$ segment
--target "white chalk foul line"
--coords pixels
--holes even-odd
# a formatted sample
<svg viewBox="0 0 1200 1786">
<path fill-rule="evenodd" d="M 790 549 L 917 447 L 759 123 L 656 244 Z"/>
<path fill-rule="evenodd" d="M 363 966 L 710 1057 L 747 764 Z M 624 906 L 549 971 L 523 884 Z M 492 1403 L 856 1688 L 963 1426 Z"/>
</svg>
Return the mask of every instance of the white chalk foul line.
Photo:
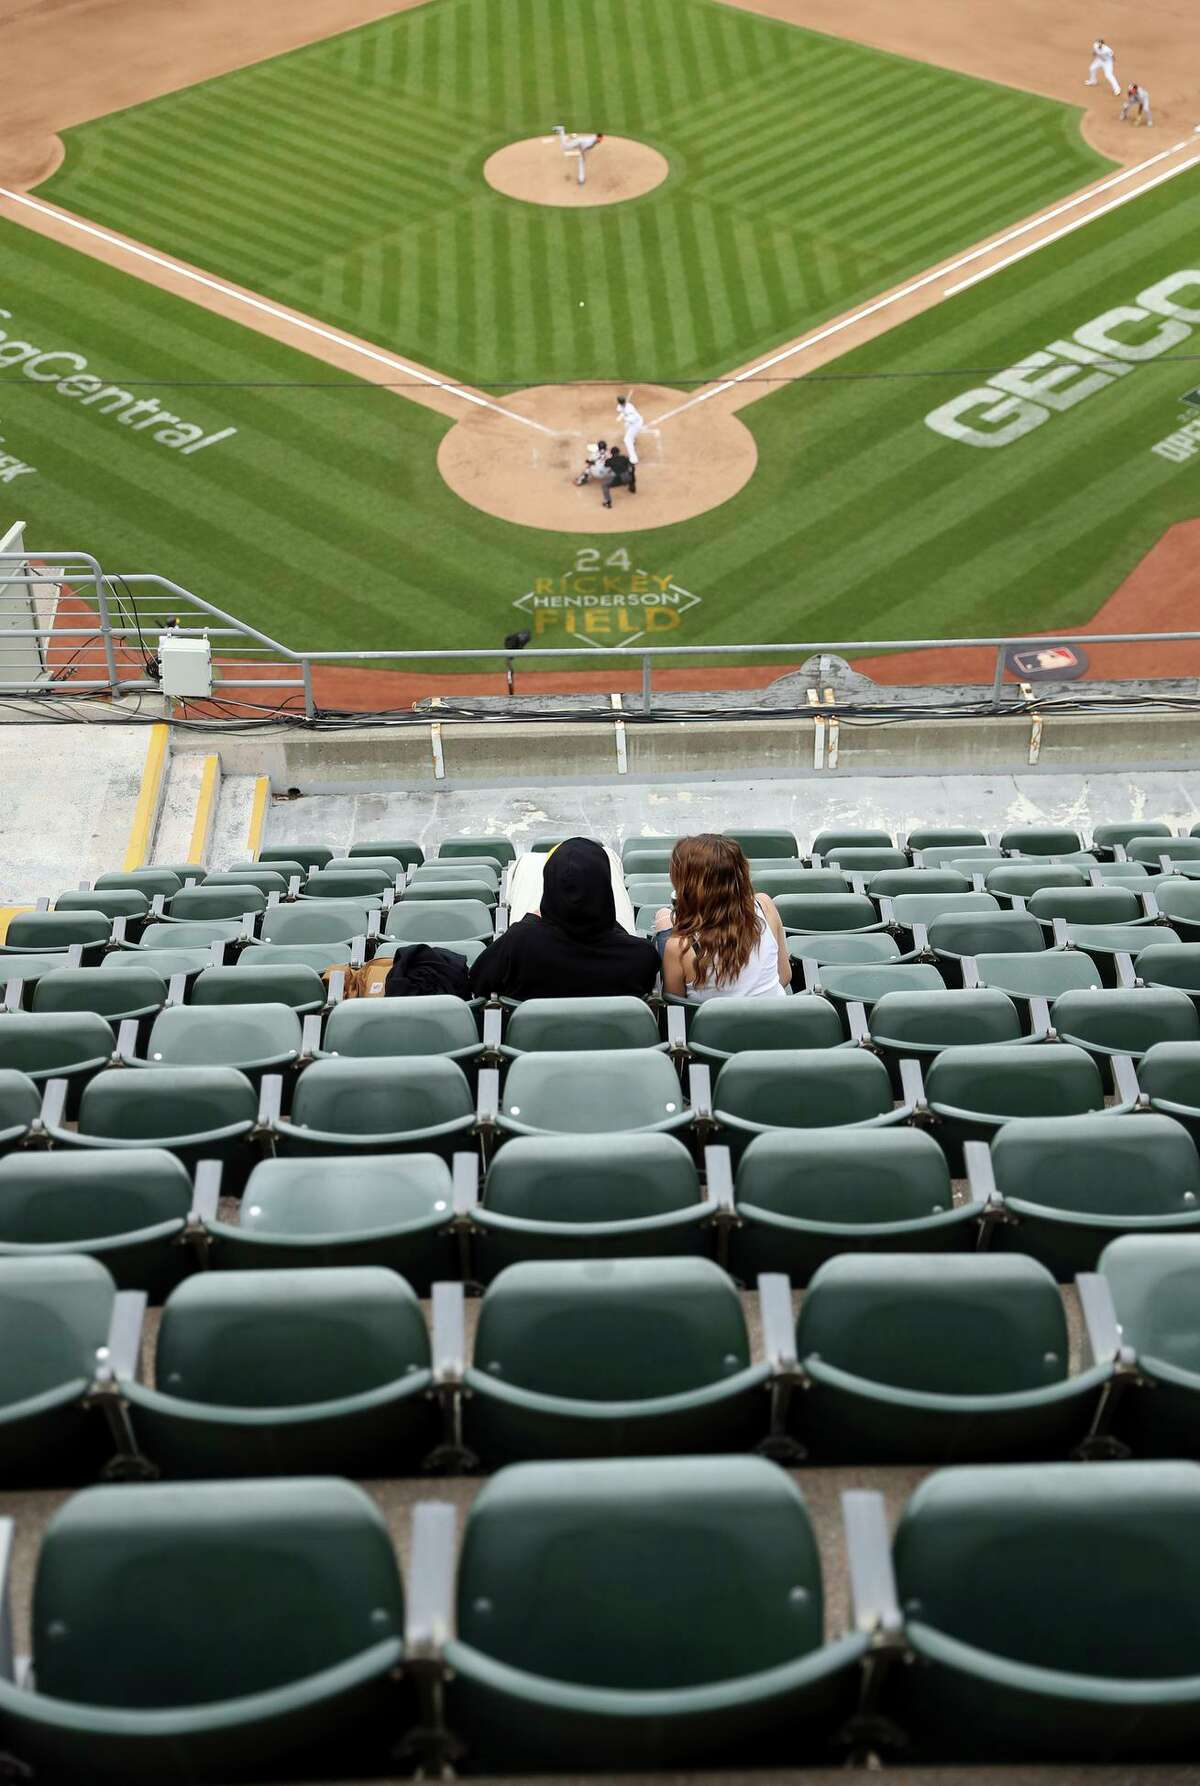
<svg viewBox="0 0 1200 1786">
<path fill-rule="evenodd" d="M 551 437 L 556 431 L 460 385 L 449 382 L 376 349 L 370 348 L 339 332 L 205 274 L 181 262 L 91 224 L 69 212 L 0 186 L 0 197 L 48 217 L 72 229 L 114 247 L 124 253 L 169 271 L 182 279 L 211 290 L 246 307 L 284 322 L 300 331 L 335 344 L 341 348 L 471 404 L 487 409 Z"/>
<path fill-rule="evenodd" d="M 883 311 L 1073 209 L 1084 204 L 1172 156 L 1194 146 L 1185 141 L 1163 150 L 1033 219 L 1028 220 L 992 242 L 976 248 L 895 291 L 817 331 L 754 366 L 724 379 L 656 418 L 655 425 L 661 425 L 697 405 L 754 378 L 806 350 Z M 1149 188 L 1140 186 L 1126 197 L 1132 197 Z M 1095 212 L 1078 221 L 1086 223 Z"/>
</svg>

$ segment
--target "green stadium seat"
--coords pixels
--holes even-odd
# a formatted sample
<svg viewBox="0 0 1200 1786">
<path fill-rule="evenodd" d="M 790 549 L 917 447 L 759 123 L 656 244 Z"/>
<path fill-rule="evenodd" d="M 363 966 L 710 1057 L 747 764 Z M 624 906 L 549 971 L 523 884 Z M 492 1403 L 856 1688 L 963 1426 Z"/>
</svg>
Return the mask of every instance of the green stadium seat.
<svg viewBox="0 0 1200 1786">
<path fill-rule="evenodd" d="M 280 945 L 349 944 L 353 938 L 366 935 L 372 915 L 364 906 L 314 902 L 308 905 L 297 904 L 276 906 L 263 913 L 258 932 L 262 942 Z"/>
<path fill-rule="evenodd" d="M 623 866 L 630 856 L 638 852 L 650 849 L 667 852 L 668 858 L 679 838 L 678 834 L 664 835 L 632 836 L 625 839 L 621 847 L 620 855 Z"/>
<path fill-rule="evenodd" d="M 394 887 L 394 876 L 383 869 L 364 867 L 336 869 L 330 867 L 315 870 L 309 874 L 301 890 L 300 899 L 307 901 L 342 900 L 369 908 L 387 891 Z"/>
<path fill-rule="evenodd" d="M 367 871 L 387 873 L 389 885 L 405 875 L 406 866 L 400 858 L 380 853 L 373 855 L 334 857 L 321 872 L 326 875 L 343 871 L 352 872 Z M 422 873 L 423 869 L 418 868 L 413 872 Z"/>
<path fill-rule="evenodd" d="M 814 966 L 815 980 L 809 990 L 830 1000 L 843 1016 L 849 1003 L 860 1003 L 869 1011 L 878 999 L 893 991 L 945 991 L 945 983 L 936 966 L 930 963 L 907 960 L 862 964 Z"/>
<path fill-rule="evenodd" d="M 139 949 L 135 950 L 123 949 L 112 951 L 105 956 L 101 964 L 103 971 L 117 970 L 123 973 L 132 972 L 136 974 L 152 972 L 169 987 L 171 979 L 182 973 L 189 983 L 193 983 L 198 974 L 213 962 L 212 944 L 206 947 Z"/>
<path fill-rule="evenodd" d="M 388 856 L 400 861 L 405 868 L 422 864 L 425 860 L 424 851 L 420 843 L 413 839 L 360 840 L 349 847 L 348 856 L 352 859 L 361 855 L 372 856 Z"/>
<path fill-rule="evenodd" d="M 1200 941 L 1170 944 L 1155 941 L 1139 951 L 1134 959 L 1136 977 L 1148 987 L 1172 987 L 1186 992 L 1194 999 L 1200 999 Z"/>
<path fill-rule="evenodd" d="M 896 1587 L 906 1616 L 903 1641 L 916 1663 L 891 1673 L 879 1710 L 905 1733 L 909 1765 L 934 1763 L 1122 1762 L 1194 1756 L 1200 1743 L 1200 1640 L 1194 1609 L 1200 1598 L 1200 1471 L 1194 1463 L 1119 1463 L 945 1470 L 920 1484 L 902 1516 L 893 1544 Z"/>
<path fill-rule="evenodd" d="M 906 840 L 907 848 L 915 854 L 933 849 L 987 847 L 987 837 L 982 831 L 965 827 L 917 827 L 908 833 Z"/>
<path fill-rule="evenodd" d="M 981 1206 L 970 1201 L 956 1206 L 945 1156 L 931 1136 L 915 1128 L 819 1129 L 765 1133 L 749 1143 L 739 1162 L 735 1186 L 738 1224 L 730 1236 L 730 1269 L 742 1282 L 753 1283 L 764 1272 L 784 1272 L 795 1286 L 803 1286 L 826 1260 L 843 1253 L 971 1251 L 977 1244 Z"/>
<path fill-rule="evenodd" d="M 1105 926 L 1109 925 L 1140 926 L 1153 921 L 1145 915 L 1139 894 L 1127 885 L 1078 887 L 1045 887 L 1034 893 L 1027 902 L 1027 911 L 1049 928 L 1055 918 L 1061 918 L 1071 925 Z"/>
<path fill-rule="evenodd" d="M 222 887 L 254 886 L 268 896 L 275 892 L 281 899 L 289 893 L 290 877 L 277 869 L 249 866 L 205 875 L 203 884 L 205 888 Z"/>
<path fill-rule="evenodd" d="M 1155 896 L 1159 909 L 1183 941 L 1200 941 L 1200 881 L 1172 876 L 1162 876 L 1153 883 Z"/>
<path fill-rule="evenodd" d="M 151 867 L 134 870 L 114 871 L 100 874 L 94 883 L 96 890 L 132 890 L 140 892 L 150 901 L 159 896 L 170 900 L 185 884 L 183 876 L 168 868 Z M 193 871 L 197 883 L 203 879 L 204 870 L 197 865 Z"/>
<path fill-rule="evenodd" d="M 493 915 L 488 905 L 477 898 L 433 901 L 406 899 L 393 907 L 387 916 L 385 931 L 386 937 L 403 944 L 418 942 L 443 945 L 458 941 L 488 941 L 494 934 Z"/>
<path fill-rule="evenodd" d="M 289 857 L 274 857 L 269 860 L 254 861 L 231 864 L 229 872 L 235 872 L 244 869 L 256 874 L 265 873 L 278 874 L 289 888 L 292 880 L 298 878 L 303 882 L 308 870 L 303 862 Z"/>
<path fill-rule="evenodd" d="M 214 1267 L 235 1270 L 305 1270 L 319 1267 L 375 1265 L 400 1273 L 421 1296 L 428 1296 L 432 1282 L 456 1275 L 459 1263 L 457 1242 L 451 1230 L 453 1199 L 450 1169 L 445 1159 L 426 1152 L 345 1158 L 275 1159 L 258 1162 L 246 1183 L 237 1223 L 216 1219 L 206 1221 Z"/>
<path fill-rule="evenodd" d="M 350 942 L 344 939 L 311 943 L 254 943 L 242 950 L 235 964 L 236 969 L 254 973 L 269 966 L 309 968 L 321 976 L 330 968 L 349 964 L 352 951 Z"/>
<path fill-rule="evenodd" d="M 205 923 L 217 920 L 236 920 L 249 913 L 259 914 L 267 910 L 268 896 L 261 888 L 247 884 L 213 886 L 206 884 L 184 888 L 169 899 L 166 921 L 170 923 Z"/>
<path fill-rule="evenodd" d="M 405 896 L 423 898 L 427 896 L 425 889 L 442 887 L 445 883 L 458 884 L 468 882 L 475 886 L 484 885 L 491 891 L 487 903 L 495 903 L 499 892 L 501 872 L 496 864 L 488 862 L 466 864 L 456 859 L 443 863 L 433 863 L 415 870 L 407 884 Z"/>
<path fill-rule="evenodd" d="M 755 829 L 734 829 L 723 832 L 723 836 L 737 843 L 747 858 L 769 858 L 782 860 L 799 859 L 799 846 L 793 833 L 787 830 Z"/>
<path fill-rule="evenodd" d="M 986 872 L 988 866 L 1005 860 L 1005 854 L 997 845 L 978 844 L 951 844 L 943 846 L 929 846 L 920 850 L 921 866 L 938 869 L 948 868 L 966 875 Z"/>
<path fill-rule="evenodd" d="M 672 849 L 647 849 L 643 850 L 631 850 L 623 861 L 622 866 L 624 874 L 631 877 L 668 876 L 672 854 Z"/>
<path fill-rule="evenodd" d="M 973 891 L 971 881 L 967 876 L 951 869 L 938 869 L 912 866 L 880 870 L 871 876 L 866 889 L 870 898 L 877 900 L 883 897 L 893 898 L 902 894 L 969 894 Z"/>
<path fill-rule="evenodd" d="M 448 994 L 377 999 L 361 998 L 338 1004 L 327 1019 L 321 1057 L 360 1058 L 442 1056 L 467 1066 L 478 1059 L 482 1046 L 473 1010 L 466 1001 Z"/>
<path fill-rule="evenodd" d="M 1101 823 L 1092 827 L 1092 846 L 1098 852 L 1110 855 L 1116 846 L 1126 847 L 1136 838 L 1171 838 L 1170 826 L 1160 821 L 1129 821 L 1116 823 Z"/>
<path fill-rule="evenodd" d="M 138 944 L 125 943 L 124 948 L 143 952 L 190 951 L 204 950 L 208 962 L 212 960 L 211 950 L 214 943 L 233 943 L 244 936 L 244 927 L 241 920 L 226 919 L 189 922 L 155 922 L 144 927 Z M 265 914 L 262 922 L 267 922 L 270 914 Z"/>
<path fill-rule="evenodd" d="M 447 938 L 436 941 L 435 946 L 462 956 L 469 966 L 481 955 L 487 945 L 484 940 L 476 939 Z M 376 943 L 372 959 L 394 958 L 397 953 L 410 945 L 405 938 L 384 940 Z"/>
<path fill-rule="evenodd" d="M 159 973 L 142 965 L 135 955 L 136 965 L 120 975 L 98 968 L 62 968 L 40 977 L 33 992 L 32 1008 L 35 1013 L 95 1013 L 107 1019 L 110 1024 L 151 1017 L 164 1007 L 169 987 Z"/>
<path fill-rule="evenodd" d="M 848 876 L 837 869 L 770 866 L 752 869 L 752 880 L 755 891 L 765 894 L 775 899 L 783 895 L 848 893 L 852 890 Z"/>
<path fill-rule="evenodd" d="M 689 1035 L 689 1050 L 694 1058 L 716 1065 L 744 1051 L 823 1049 L 840 1046 L 843 1040 L 841 1019 L 835 1006 L 819 996 L 800 995 L 786 998 L 717 998 L 704 1001 L 695 1012 Z"/>
<path fill-rule="evenodd" d="M 1069 1338 L 1063 1302 L 1052 1276 L 1032 1259 L 985 1255 L 956 1255 L 944 1252 L 926 1255 L 861 1254 L 833 1258 L 817 1270 L 803 1300 L 797 1324 L 796 1351 L 804 1394 L 793 1401 L 793 1428 L 811 1457 L 844 1463 L 934 1463 L 1065 1457 L 1087 1438 L 1111 1372 L 1107 1360 L 1073 1377 L 1069 1375 Z"/>
<path fill-rule="evenodd" d="M 188 1001 L 190 1007 L 226 1007 L 250 1004 L 266 1004 L 286 1006 L 300 1016 L 320 1014 L 326 1003 L 326 990 L 319 972 L 314 966 L 302 963 L 290 964 L 257 960 L 258 950 L 245 950 L 234 967 L 212 966 L 203 970 L 190 990 Z"/>
<path fill-rule="evenodd" d="M 255 1079 L 264 1072 L 294 1065 L 301 1055 L 301 1021 L 294 1009 L 280 1003 L 244 1003 L 232 1005 L 167 1006 L 153 1022 L 144 1057 L 126 1056 L 126 1065 L 157 1071 L 161 1067 L 233 1067 Z"/>
<path fill-rule="evenodd" d="M 476 856 L 490 857 L 502 868 L 515 860 L 517 852 L 513 843 L 505 837 L 464 835 L 442 839 L 437 854 L 439 859 L 471 857 Z"/>
<path fill-rule="evenodd" d="M 785 929 L 788 933 L 861 932 L 881 929 L 881 923 L 878 912 L 869 898 L 851 893 L 803 893 L 783 895 L 775 902 Z"/>
<path fill-rule="evenodd" d="M 1042 997 L 1050 1002 L 1066 991 L 1098 987 L 1102 984 L 1100 970 L 1082 949 L 1056 949 L 1022 953 L 984 953 L 974 957 L 973 966 L 978 985 L 1003 991 L 1023 1014 L 1027 1025 L 1029 1000 Z"/>
<path fill-rule="evenodd" d="M 1134 1233 L 1111 1240 L 1100 1256 L 1097 1269 L 1107 1288 L 1119 1334 L 1121 1366 L 1111 1425 L 1116 1439 L 1138 1457 L 1197 1457 L 1200 1453 L 1200 1235 Z"/>
<path fill-rule="evenodd" d="M 300 862 L 306 874 L 324 867 L 334 856 L 334 850 L 325 844 L 279 844 L 260 848 L 258 858 L 260 863 L 269 865 L 273 862 Z"/>
<path fill-rule="evenodd" d="M 83 946 L 85 964 L 92 964 L 109 942 L 114 921 L 101 911 L 90 910 L 63 912 L 38 911 L 17 913 L 9 920 L 5 941 L 0 947 L 0 974 L 4 971 L 5 956 L 58 951 L 65 952 L 76 946 Z"/>
<path fill-rule="evenodd" d="M 230 1191 L 241 1182 L 250 1164 L 258 1107 L 256 1092 L 246 1075 L 230 1067 L 162 1067 L 137 1073 L 124 1069 L 101 1073 L 82 1089 L 77 1128 L 66 1128 L 57 1112 L 48 1108 L 43 1120 L 53 1145 L 103 1151 L 129 1147 L 166 1149 L 178 1156 L 191 1171 L 202 1160 L 216 1159 L 225 1162 Z M 48 1106 L 55 1088 L 52 1080 L 47 1097 Z"/>
<path fill-rule="evenodd" d="M 1148 1099 L 1151 1109 L 1174 1117 L 1184 1124 L 1193 1140 L 1200 1147 L 1200 1044 L 1192 1042 L 1161 1042 L 1150 1048 L 1138 1064 L 1137 1075 L 1142 1094 Z"/>
<path fill-rule="evenodd" d="M 709 1253 L 717 1204 L 702 1196 L 695 1162 L 681 1142 L 671 1135 L 653 1134 L 607 1136 L 602 1151 L 582 1151 L 574 1136 L 544 1136 L 512 1139 L 497 1152 L 488 1169 L 483 1203 L 472 1208 L 474 1274 L 487 1283 L 509 1264 L 530 1260 L 581 1260 Z"/>
<path fill-rule="evenodd" d="M 69 957 L 69 952 L 56 950 L 46 953 L 0 953 L 0 997 L 8 985 L 14 982 L 22 985 L 26 1007 L 31 1003 L 32 989 L 45 974 L 63 968 Z"/>
<path fill-rule="evenodd" d="M 927 933 L 929 947 L 937 961 L 952 966 L 967 957 L 977 957 L 982 954 L 1035 952 L 1046 949 L 1046 935 L 1038 920 L 1027 912 L 997 910 L 992 912 L 947 912 L 930 920 Z"/>
<path fill-rule="evenodd" d="M 0 1158 L 0 1259 L 36 1259 L 48 1255 L 84 1255 L 101 1262 L 120 1290 L 141 1290 L 158 1303 L 190 1265 L 185 1240 L 194 1203 L 192 1180 L 178 1159 L 164 1150 L 144 1149 L 95 1154 L 76 1151 L 26 1151 Z"/>
<path fill-rule="evenodd" d="M 752 1365 L 746 1320 L 735 1285 L 710 1259 L 678 1257 L 529 1262 L 511 1265 L 490 1284 L 480 1305 L 473 1364 L 464 1371 L 462 1425 L 465 1443 L 487 1468 L 534 1459 L 705 1453 L 750 1448 L 767 1433 L 769 1364 Z"/>
<path fill-rule="evenodd" d="M 1096 869 L 1090 871 L 1093 878 L 1104 885 L 1131 883 L 1135 891 L 1152 891 L 1151 872 L 1146 864 L 1128 861 L 1101 861 Z M 1188 873 L 1193 866 L 1185 864 L 1180 872 Z"/>
<path fill-rule="evenodd" d="M 417 1296 L 397 1273 L 378 1266 L 203 1273 L 184 1282 L 168 1297 L 157 1334 L 154 1389 L 135 1381 L 122 1382 L 138 1450 L 168 1479 L 328 1474 L 362 1477 L 413 1473 L 437 1436 L 428 1335 Z"/>
<path fill-rule="evenodd" d="M 986 918 L 1000 909 L 998 900 L 989 892 L 903 892 L 890 900 L 890 909 L 884 909 L 884 916 L 903 929 L 910 931 L 918 923 L 927 927 L 940 918 L 951 915 L 970 918 Z"/>
<path fill-rule="evenodd" d="M 1156 871 L 1163 856 L 1173 862 L 1195 861 L 1200 855 L 1200 839 L 1193 835 L 1186 837 L 1177 837 L 1139 834 L 1125 846 L 1129 860 L 1145 863 Z"/>
<path fill-rule="evenodd" d="M 637 997 L 620 995 L 611 997 L 541 998 L 524 1000 L 509 1017 L 504 1047 L 505 1056 L 554 1051 L 661 1048 L 657 1019 L 647 1004 Z"/>
<path fill-rule="evenodd" d="M 496 1119 L 501 1135 L 606 1134 L 625 1132 L 677 1133 L 689 1127 L 693 1116 L 682 1094 L 676 1070 L 666 1055 L 647 1048 L 528 1052 L 511 1061 Z"/>
<path fill-rule="evenodd" d="M 1002 898 L 1018 897 L 1027 899 L 1043 888 L 1084 887 L 1088 885 L 1087 876 L 1082 869 L 1071 865 L 1047 862 L 1041 863 L 999 863 L 987 871 L 984 884 L 987 892 Z"/>
<path fill-rule="evenodd" d="M 1099 1059 L 1124 1054 L 1138 1060 L 1153 1044 L 1165 1042 L 1200 1042 L 1200 1018 L 1191 999 L 1177 988 L 1093 988 L 1065 992 L 1056 999 L 1051 1010 L 1052 1026 L 1062 1039 L 1077 1044 Z"/>
<path fill-rule="evenodd" d="M 1003 1044 L 957 1046 L 945 1049 L 931 1063 L 925 1076 L 925 1095 L 937 1139 L 946 1150 L 954 1171 L 964 1141 L 989 1139 L 1010 1120 L 1020 1117 L 1045 1118 L 1104 1110 L 1104 1087 L 1098 1066 L 1084 1050 L 1069 1044 L 1056 1042 L 1035 1045 Z"/>
<path fill-rule="evenodd" d="M 150 899 L 142 891 L 115 889 L 93 889 L 88 891 L 68 892 L 59 895 L 54 902 L 54 912 L 99 911 L 111 920 L 121 916 L 136 921 L 145 919 L 150 911 Z"/>
<path fill-rule="evenodd" d="M 837 867 L 845 872 L 872 875 L 880 871 L 904 869 L 910 865 L 906 851 L 891 847 L 857 847 L 849 845 L 839 845 L 824 853 L 822 859 L 826 864 Z"/>
<path fill-rule="evenodd" d="M 0 1487 L 66 1486 L 95 1476 L 115 1449 L 100 1408 L 88 1408 L 99 1368 L 98 1352 L 112 1346 L 120 1302 L 111 1276 L 96 1260 L 84 1257 L 52 1256 L 0 1259 Z M 0 1726 L 8 1737 L 4 1708 L 0 1705 Z M 0 1686 L 7 1670 L 0 1668 Z"/>
<path fill-rule="evenodd" d="M 403 1654 L 404 1603 L 395 1555 L 385 1521 L 363 1490 L 346 1481 L 311 1478 L 245 1483 L 234 1493 L 223 1483 L 100 1487 L 78 1494 L 53 1515 L 43 1537 L 34 1586 L 33 1654 L 37 1691 L 0 1676 L 0 1714 L 7 1745 L 39 1778 L 156 1786 L 160 1783 L 384 1772 L 408 1703 L 396 1681 Z"/>
<path fill-rule="evenodd" d="M 317 1060 L 300 1075 L 292 1100 L 290 1119 L 276 1118 L 272 1127 L 280 1154 L 433 1152 L 447 1158 L 457 1149 L 470 1147 L 475 1125 L 475 1107 L 466 1078 L 457 1062 L 444 1058 L 342 1058 Z"/>
<path fill-rule="evenodd" d="M 1030 856 L 1061 856 L 1082 851 L 1082 842 L 1078 833 L 1069 827 L 1053 826 L 1018 826 L 1009 828 L 1002 833 L 999 840 L 1000 846 L 1005 852 Z"/>
<path fill-rule="evenodd" d="M 513 1466 L 485 1485 L 468 1514 L 457 1580 L 457 1617 L 448 1606 L 442 1618 L 458 1635 L 445 1645 L 447 1725 L 464 1739 L 476 1769 L 509 1775 L 535 1769 L 564 1778 L 583 1769 L 608 1775 L 658 1768 L 741 1766 L 748 1755 L 783 1751 L 792 1763 L 824 1754 L 831 1733 L 854 1706 L 860 1665 L 870 1640 L 864 1633 L 823 1643 L 824 1607 L 819 1554 L 800 1492 L 784 1472 L 761 1457 L 710 1457 Z"/>
<path fill-rule="evenodd" d="M 405 903 L 451 902 L 458 904 L 469 902 L 481 903 L 491 911 L 498 903 L 498 890 L 495 882 L 488 878 L 477 877 L 472 870 L 458 878 L 450 879 L 434 877 L 411 883 L 402 896 Z"/>
<path fill-rule="evenodd" d="M 68 1085 L 72 1110 L 85 1084 L 114 1058 L 112 1026 L 100 1015 L 86 1011 L 48 1011 L 35 1013 L 0 1011 L 0 1069 L 12 1069 L 25 1075 L 36 1084 L 44 1086 L 50 1079 L 63 1079 Z"/>
<path fill-rule="evenodd" d="M 1065 1283 L 1081 1272 L 1092 1271 L 1105 1244 L 1119 1234 L 1200 1229 L 1200 1159 L 1185 1130 L 1168 1116 L 1153 1114 L 1119 1115 L 1101 1114 L 1016 1120 L 1003 1126 L 992 1142 L 990 1165 L 992 1182 L 1004 1201 L 1004 1221 L 994 1224 L 990 1240 L 994 1251 L 1012 1251 L 1033 1256 Z M 976 1195 L 990 1191 L 985 1178 Z"/>
<path fill-rule="evenodd" d="M 813 839 L 810 855 L 826 858 L 831 850 L 843 848 L 860 849 L 894 849 L 896 840 L 886 831 L 869 829 L 832 829 L 819 832 Z"/>
<path fill-rule="evenodd" d="M 884 993 L 874 1004 L 867 1020 L 871 1044 L 890 1065 L 906 1057 L 928 1062 L 947 1047 L 970 1045 L 982 1046 L 1021 1042 L 1023 1029 L 1015 1006 L 1005 993 L 994 989 L 944 990 L 899 990 Z"/>
<path fill-rule="evenodd" d="M 632 877 L 626 876 L 626 888 L 634 908 L 659 907 L 670 904 L 674 897 L 674 888 L 669 876 Z"/>
<path fill-rule="evenodd" d="M 1105 986 L 1121 984 L 1121 956 L 1136 956 L 1151 938 L 1157 944 L 1175 944 L 1180 940 L 1176 930 L 1164 924 L 1146 925 L 1140 922 L 1132 925 L 1068 923 L 1059 921 L 1055 931 L 1065 946 L 1084 952 L 1091 956 Z"/>
<path fill-rule="evenodd" d="M 899 963 L 902 959 L 899 945 L 893 937 L 881 930 L 873 932 L 807 932 L 799 928 L 788 932 L 787 940 L 790 958 L 794 961 L 810 960 L 820 967 L 831 966 Z"/>
<path fill-rule="evenodd" d="M 724 1140 L 736 1157 L 755 1136 L 781 1129 L 805 1129 L 862 1126 L 878 1127 L 909 1119 L 908 1108 L 894 1108 L 889 1072 L 878 1058 L 864 1050 L 820 1049 L 788 1052 L 749 1052 L 737 1054 L 722 1066 L 713 1093 L 714 1113 Z"/>
<path fill-rule="evenodd" d="M 38 1086 L 25 1073 L 7 1068 L 0 1068 L 0 1156 L 24 1146 L 40 1116 L 41 1096 Z"/>
</svg>

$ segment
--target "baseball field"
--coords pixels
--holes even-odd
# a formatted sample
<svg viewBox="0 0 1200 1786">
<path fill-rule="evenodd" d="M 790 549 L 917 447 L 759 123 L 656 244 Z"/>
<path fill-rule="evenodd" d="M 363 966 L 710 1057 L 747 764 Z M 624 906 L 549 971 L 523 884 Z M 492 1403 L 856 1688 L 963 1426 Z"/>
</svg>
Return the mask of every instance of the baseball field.
<svg viewBox="0 0 1200 1786">
<path fill-rule="evenodd" d="M 487 647 L 524 622 L 543 644 L 696 643 L 943 635 L 1082 625 L 1098 613 L 1171 524 L 1200 514 L 1189 422 L 1200 418 L 1200 271 L 1194 219 L 1200 194 L 1200 141 L 1181 103 L 1140 131 L 1087 128 L 1083 6 L 1076 103 L 1005 84 L 804 27 L 820 8 L 778 0 L 773 18 L 729 1 L 427 0 L 388 17 L 63 128 L 61 166 L 25 194 L 0 187 L 0 483 L 39 546 L 88 548 L 116 570 L 159 570 L 295 647 Z M 571 477 L 630 386 L 646 418 L 637 497 L 617 489 L 611 515 Z M 607 133 L 588 160 L 589 192 L 549 135 L 555 124 Z M 537 188 L 497 191 L 490 170 L 511 144 L 537 172 Z M 666 171 L 650 180 L 624 141 Z"/>
</svg>

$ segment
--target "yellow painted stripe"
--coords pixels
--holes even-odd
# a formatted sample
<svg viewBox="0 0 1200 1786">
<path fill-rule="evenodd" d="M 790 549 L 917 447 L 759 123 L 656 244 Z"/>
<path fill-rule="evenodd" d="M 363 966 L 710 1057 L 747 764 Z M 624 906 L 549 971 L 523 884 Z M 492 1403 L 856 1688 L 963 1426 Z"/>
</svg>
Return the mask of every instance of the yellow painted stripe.
<svg viewBox="0 0 1200 1786">
<path fill-rule="evenodd" d="M 270 777 L 265 775 L 256 778 L 255 788 L 247 841 L 248 853 L 251 860 L 256 862 L 260 850 L 270 789 Z"/>
<path fill-rule="evenodd" d="M 6 939 L 10 920 L 17 915 L 36 909 L 26 905 L 0 906 L 0 943 Z"/>
<path fill-rule="evenodd" d="M 152 726 L 138 799 L 123 865 L 124 870 L 138 869 L 146 865 L 152 847 L 154 826 L 158 815 L 167 761 L 169 729 L 165 722 Z"/>
<path fill-rule="evenodd" d="M 210 835 L 213 811 L 219 788 L 220 764 L 219 755 L 215 754 L 206 755 L 196 807 L 195 819 L 187 859 L 189 863 L 203 863 Z"/>
</svg>

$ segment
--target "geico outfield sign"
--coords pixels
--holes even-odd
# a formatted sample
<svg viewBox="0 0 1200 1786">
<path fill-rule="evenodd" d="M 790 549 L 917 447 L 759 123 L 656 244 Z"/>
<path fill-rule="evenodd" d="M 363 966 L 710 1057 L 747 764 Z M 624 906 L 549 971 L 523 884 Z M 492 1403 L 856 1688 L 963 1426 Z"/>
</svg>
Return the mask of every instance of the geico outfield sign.
<svg viewBox="0 0 1200 1786">
<path fill-rule="evenodd" d="M 88 372 L 86 357 L 70 350 L 45 350 L 0 328 L 0 370 L 18 366 L 32 382 L 53 387 L 58 395 L 78 401 L 83 407 L 92 407 L 136 431 L 151 430 L 152 440 L 190 455 L 237 434 L 232 426 L 212 433 L 166 410 L 157 398 L 151 396 L 137 397 L 134 393 Z M 12 312 L 0 309 L 0 317 L 11 320 Z"/>
<path fill-rule="evenodd" d="M 1053 413 L 1066 411 L 1131 373 L 1137 365 L 1154 359 L 1180 345 L 1200 322 L 1200 270 L 1186 270 L 1170 275 L 1137 294 L 1134 304 L 1117 306 L 1078 328 L 1070 339 L 1059 339 L 927 414 L 926 425 L 945 437 L 973 447 L 992 448 L 1008 446 L 1047 422 Z"/>
</svg>

